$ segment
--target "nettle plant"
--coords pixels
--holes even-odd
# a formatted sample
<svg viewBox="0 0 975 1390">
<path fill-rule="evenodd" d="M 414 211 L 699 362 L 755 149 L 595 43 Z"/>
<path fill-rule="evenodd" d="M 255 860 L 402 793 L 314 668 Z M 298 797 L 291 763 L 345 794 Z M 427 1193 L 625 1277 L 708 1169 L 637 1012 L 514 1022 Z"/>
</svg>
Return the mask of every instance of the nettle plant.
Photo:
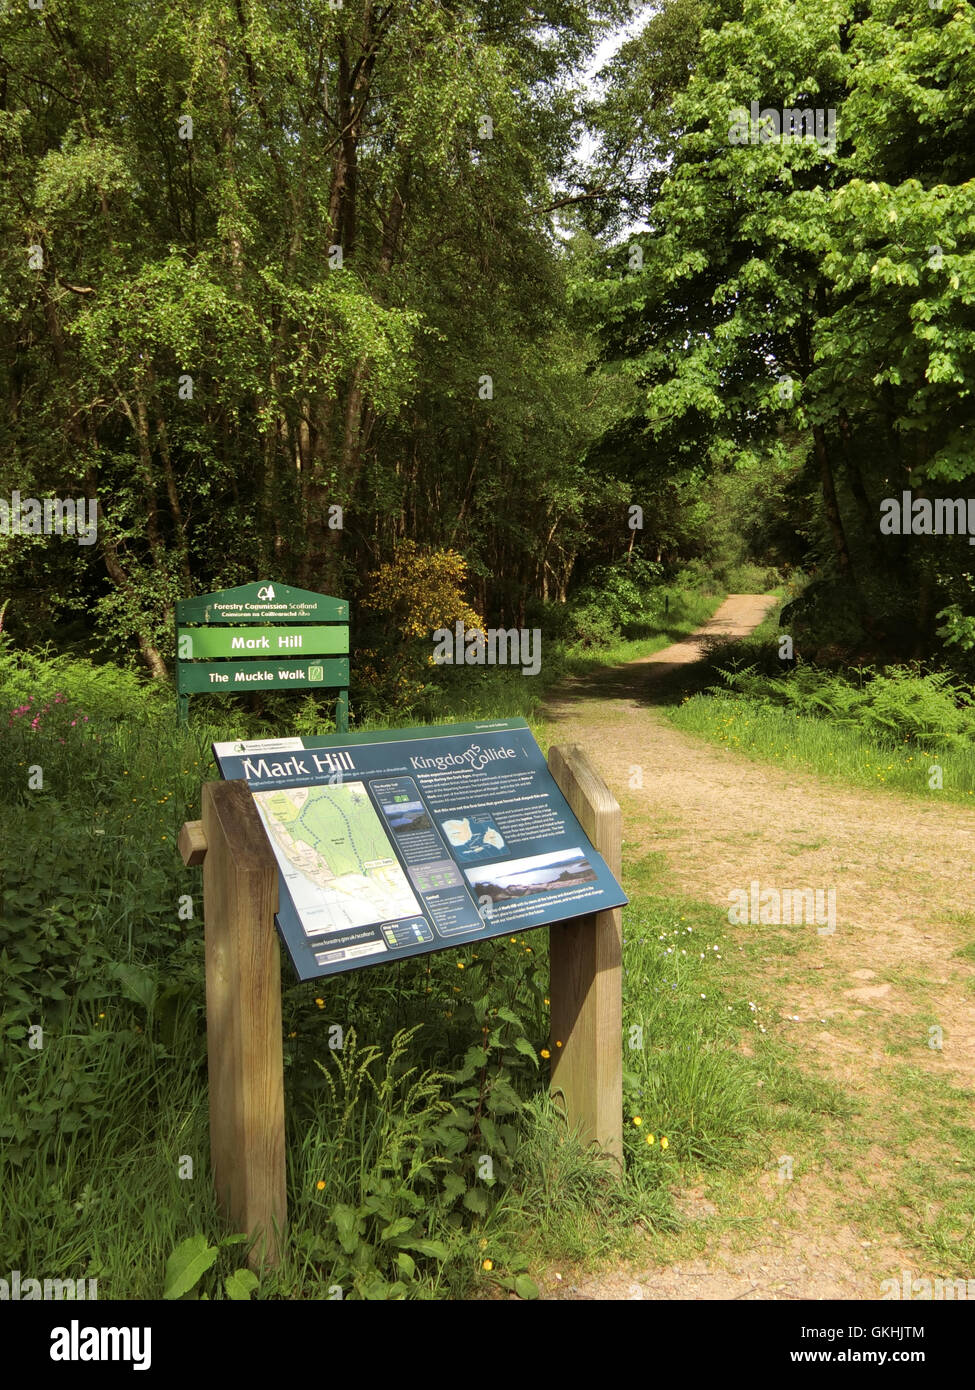
<svg viewBox="0 0 975 1390">
<path fill-rule="evenodd" d="M 443 986 L 416 984 L 418 998 L 448 1022 L 445 1029 L 435 1019 L 396 1031 L 388 1048 L 360 1045 L 353 1028 L 311 1075 L 293 1077 L 298 1102 L 292 1108 L 295 1150 L 301 1150 L 292 1244 L 295 1259 L 313 1267 L 325 1284 L 357 1297 L 392 1299 L 421 1296 L 442 1278 L 443 1266 L 474 1260 L 474 1243 L 503 1195 L 516 1179 L 518 1150 L 525 1140 L 525 1099 L 536 1086 L 540 1058 L 532 1038 L 542 1034 L 545 978 L 532 949 L 517 938 L 484 945 L 475 958 L 442 962 L 444 979 L 463 978 L 463 986 L 450 985 L 446 1014 Z M 510 1261 L 492 1278 L 526 1298 L 536 1296 L 528 1278 Z M 455 1043 L 461 1043 L 452 1065 L 424 1068 L 418 1059 L 449 1056 Z M 355 1012 L 367 1027 L 367 1003 Z"/>
<path fill-rule="evenodd" d="M 167 1300 L 195 1301 L 210 1299 L 210 1293 L 199 1287 L 204 1278 L 217 1262 L 222 1252 L 233 1247 L 247 1243 L 248 1237 L 244 1234 L 236 1233 L 220 1238 L 214 1246 L 210 1244 L 205 1235 L 198 1233 L 185 1239 L 172 1252 L 167 1261 L 164 1280 L 163 1298 Z M 242 1267 L 225 1276 L 222 1281 L 222 1292 L 227 1299 L 235 1301 L 249 1301 L 252 1293 L 259 1287 L 259 1279 L 250 1269 Z"/>
</svg>

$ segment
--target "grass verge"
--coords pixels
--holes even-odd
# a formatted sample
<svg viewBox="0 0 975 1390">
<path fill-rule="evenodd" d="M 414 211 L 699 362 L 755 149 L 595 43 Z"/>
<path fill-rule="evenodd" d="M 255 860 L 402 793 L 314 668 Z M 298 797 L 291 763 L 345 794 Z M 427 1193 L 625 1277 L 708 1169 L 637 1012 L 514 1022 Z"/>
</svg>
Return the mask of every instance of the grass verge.
<svg viewBox="0 0 975 1390">
<path fill-rule="evenodd" d="M 936 798 L 965 802 L 975 797 L 975 747 L 969 741 L 940 741 L 936 735 L 922 739 L 873 736 L 863 728 L 841 724 L 835 718 L 810 716 L 724 688 L 717 694 L 722 672 L 755 665 L 767 668 L 780 638 L 776 608 L 750 637 L 732 645 L 714 645 L 705 664 L 681 672 L 677 678 L 688 692 L 681 698 L 675 693 L 667 714 L 675 726 L 756 760 L 809 771 L 854 786 L 886 788 L 925 799 Z"/>
</svg>

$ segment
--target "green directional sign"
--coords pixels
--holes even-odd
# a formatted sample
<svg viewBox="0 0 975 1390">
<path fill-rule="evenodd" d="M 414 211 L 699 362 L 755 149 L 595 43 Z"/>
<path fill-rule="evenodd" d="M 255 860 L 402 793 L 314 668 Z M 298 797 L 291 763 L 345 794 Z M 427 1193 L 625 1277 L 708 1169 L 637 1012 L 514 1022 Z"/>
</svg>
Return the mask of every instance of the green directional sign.
<svg viewBox="0 0 975 1390">
<path fill-rule="evenodd" d="M 291 624 L 278 627 L 263 626 L 178 629 L 179 655 L 181 659 L 257 656 L 269 657 L 300 655 L 305 656 L 346 654 L 349 649 L 348 628 L 344 626 L 300 626 Z"/>
<path fill-rule="evenodd" d="M 324 661 L 303 662 L 294 660 L 255 662 L 201 662 L 181 665 L 178 674 L 178 690 L 180 694 L 217 693 L 249 689 L 305 689 L 323 686 L 348 687 L 349 663 L 347 657 Z"/>
<path fill-rule="evenodd" d="M 179 718 L 186 723 L 190 694 L 234 692 L 244 690 L 334 688 L 338 690 L 335 717 L 338 732 L 348 732 L 349 636 L 349 602 L 271 581 L 259 582 L 176 601 L 177 660 L 176 665 Z"/>
</svg>

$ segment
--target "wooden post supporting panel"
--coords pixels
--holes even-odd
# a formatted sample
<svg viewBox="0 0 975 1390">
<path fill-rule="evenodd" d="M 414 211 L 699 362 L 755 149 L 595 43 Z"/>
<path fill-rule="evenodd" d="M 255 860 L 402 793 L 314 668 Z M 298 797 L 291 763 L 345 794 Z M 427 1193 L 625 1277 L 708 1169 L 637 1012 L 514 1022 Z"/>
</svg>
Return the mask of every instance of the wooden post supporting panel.
<svg viewBox="0 0 975 1390">
<path fill-rule="evenodd" d="M 273 920 L 278 904 L 278 866 L 245 781 L 204 783 L 202 795 L 202 821 L 184 824 L 178 844 L 186 864 L 203 863 L 211 1166 L 219 1206 L 234 1228 L 255 1238 L 247 1260 L 252 1267 L 279 1262 L 287 1214 L 284 1124 L 283 1058 L 279 948 Z"/>
<path fill-rule="evenodd" d="M 586 1144 L 596 1143 L 604 1156 L 622 1170 L 622 918 L 620 908 L 588 915 L 550 926 L 551 1094 L 560 1095 L 568 1123 Z M 550 772 L 589 838 L 617 879 L 621 875 L 622 816 L 618 803 L 578 746 L 552 746 L 548 760 Z"/>
</svg>

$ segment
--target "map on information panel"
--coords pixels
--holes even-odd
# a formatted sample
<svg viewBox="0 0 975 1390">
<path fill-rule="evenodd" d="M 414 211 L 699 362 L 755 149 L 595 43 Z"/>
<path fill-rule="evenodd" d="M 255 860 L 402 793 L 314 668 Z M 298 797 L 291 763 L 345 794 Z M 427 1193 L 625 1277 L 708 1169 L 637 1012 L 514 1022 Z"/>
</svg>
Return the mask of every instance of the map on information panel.
<svg viewBox="0 0 975 1390">
<path fill-rule="evenodd" d="M 328 933 L 389 918 L 418 914 L 421 909 L 362 782 L 254 793 L 255 802 L 267 828 L 295 908 L 308 934 Z"/>
<path fill-rule="evenodd" d="M 222 776 L 246 779 L 280 868 L 279 907 L 275 923 L 300 978 L 309 979 L 518 932 L 623 905 L 627 901 L 611 871 L 589 841 L 554 780 L 525 720 L 512 720 L 213 745 Z"/>
</svg>

